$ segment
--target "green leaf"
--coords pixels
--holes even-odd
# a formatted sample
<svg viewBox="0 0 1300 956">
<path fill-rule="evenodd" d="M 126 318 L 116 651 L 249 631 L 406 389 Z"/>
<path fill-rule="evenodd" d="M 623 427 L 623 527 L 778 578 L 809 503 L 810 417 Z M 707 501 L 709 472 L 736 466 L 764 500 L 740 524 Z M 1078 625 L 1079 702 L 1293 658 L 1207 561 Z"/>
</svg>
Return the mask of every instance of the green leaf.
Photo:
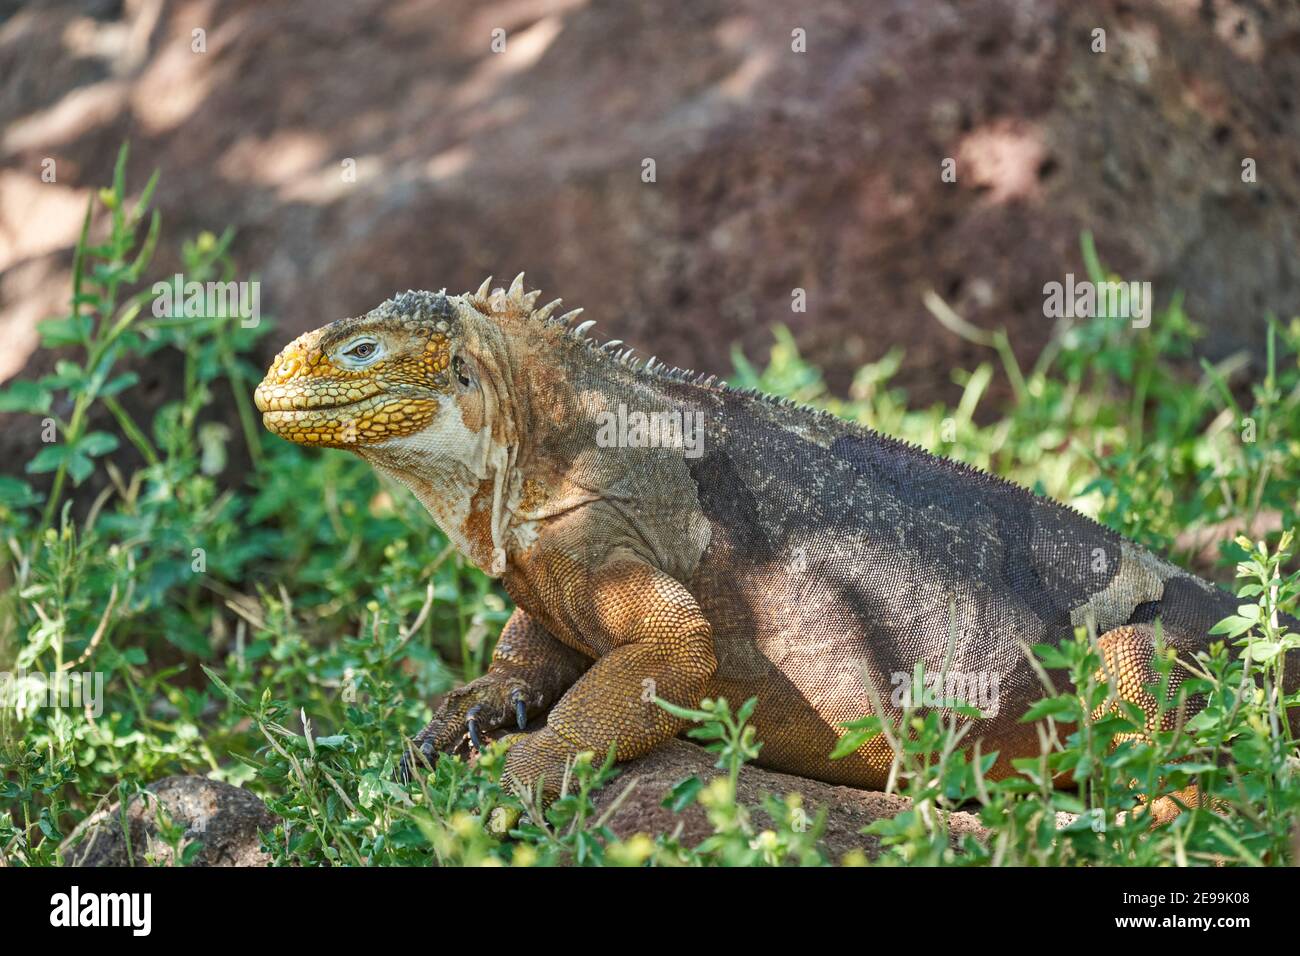
<svg viewBox="0 0 1300 956">
<path fill-rule="evenodd" d="M 37 382 L 27 381 L 15 381 L 6 388 L 0 391 L 0 412 L 23 412 L 33 414 L 43 414 L 49 410 L 53 397 L 50 391 Z"/>
<path fill-rule="evenodd" d="M 1172 769 L 1176 769 L 1185 773 L 1190 774 L 1209 772 L 1213 772 L 1221 769 L 1218 764 L 1210 761 L 1189 761 L 1185 762 L 1173 763 L 1168 766 Z"/>
<path fill-rule="evenodd" d="M 145 240 L 141 246 L 135 259 L 126 271 L 126 280 L 133 283 L 138 281 L 141 274 L 151 259 L 156 248 L 160 231 L 161 218 L 158 210 L 153 210 L 149 227 Z M 151 180 L 150 187 L 156 182 L 157 171 L 155 177 Z"/>
<path fill-rule="evenodd" d="M 1033 704 L 1021 719 L 1021 723 L 1031 723 L 1047 716 L 1074 715 L 1078 713 L 1079 705 L 1077 700 L 1065 695 L 1052 698 L 1046 698 Z"/>
<path fill-rule="evenodd" d="M 66 445 L 55 443 L 42 448 L 27 464 L 25 470 L 29 473 L 44 473 L 56 470 L 69 455 L 69 450 Z"/>
<path fill-rule="evenodd" d="M 132 371 L 128 371 L 108 381 L 100 391 L 100 397 L 106 397 L 113 396 L 127 388 L 134 387 L 139 381 L 139 375 Z"/>
<path fill-rule="evenodd" d="M 1249 646 L 1251 657 L 1260 663 L 1267 663 L 1277 656 L 1282 650 L 1282 644 L 1278 642 L 1266 641 L 1252 641 Z"/>
<path fill-rule="evenodd" d="M 26 507 L 39 502 L 40 498 L 29 484 L 17 478 L 9 476 L 0 476 L 0 506 L 15 508 Z"/>
<path fill-rule="evenodd" d="M 44 836 L 49 840 L 57 842 L 63 840 L 63 835 L 58 829 L 54 822 L 50 817 L 48 808 L 44 808 L 41 813 L 38 822 L 39 827 Z"/>
<path fill-rule="evenodd" d="M 217 687 L 220 692 L 230 701 L 246 712 L 251 710 L 248 704 L 223 681 L 215 672 L 205 665 L 199 664 L 202 670 Z"/>
<path fill-rule="evenodd" d="M 113 451 L 120 445 L 119 439 L 111 433 L 99 431 L 87 434 L 76 444 L 76 452 L 92 457 L 98 457 Z"/>
<path fill-rule="evenodd" d="M 693 739 L 708 740 L 721 739 L 725 734 L 725 729 L 722 724 L 715 721 L 710 721 L 694 727 L 687 731 L 687 736 Z"/>
<path fill-rule="evenodd" d="M 67 470 L 76 485 L 80 484 L 94 472 L 94 462 L 88 457 L 74 449 L 67 458 Z"/>
<path fill-rule="evenodd" d="M 703 788 L 703 782 L 698 776 L 692 776 L 681 781 L 674 786 L 664 800 L 662 806 L 668 807 L 675 813 L 679 813 L 696 800 L 698 794 Z"/>
<path fill-rule="evenodd" d="M 1145 724 L 1145 715 L 1140 716 L 1136 721 L 1127 716 L 1115 714 L 1109 714 L 1101 717 L 1093 723 L 1093 732 L 1099 736 L 1108 737 L 1123 733 L 1140 732 Z"/>
<path fill-rule="evenodd" d="M 1226 618 L 1214 625 L 1208 632 L 1212 635 L 1225 635 L 1234 637 L 1246 632 L 1256 625 L 1256 621 L 1235 615 Z"/>
<path fill-rule="evenodd" d="M 1071 661 L 1068 656 L 1055 646 L 1046 644 L 1039 644 L 1033 646 L 1033 651 L 1047 669 L 1068 669 L 1071 665 Z"/>
<path fill-rule="evenodd" d="M 42 347 L 50 348 L 88 343 L 93 324 L 91 317 L 86 315 L 74 315 L 61 318 L 43 320 L 36 325 L 41 338 Z"/>
<path fill-rule="evenodd" d="M 866 729 L 877 728 L 881 726 L 880 717 L 872 715 L 863 717 L 856 720 L 841 723 L 840 726 L 846 729 Z"/>
<path fill-rule="evenodd" d="M 851 730 L 838 740 L 834 748 L 829 755 L 832 760 L 841 759 L 854 753 L 867 742 L 880 734 L 881 730 L 873 730 L 860 729 Z"/>
<path fill-rule="evenodd" d="M 186 845 L 182 851 L 180 865 L 184 866 L 188 866 L 192 865 L 204 848 L 204 844 L 198 840 L 194 840 Z"/>
</svg>

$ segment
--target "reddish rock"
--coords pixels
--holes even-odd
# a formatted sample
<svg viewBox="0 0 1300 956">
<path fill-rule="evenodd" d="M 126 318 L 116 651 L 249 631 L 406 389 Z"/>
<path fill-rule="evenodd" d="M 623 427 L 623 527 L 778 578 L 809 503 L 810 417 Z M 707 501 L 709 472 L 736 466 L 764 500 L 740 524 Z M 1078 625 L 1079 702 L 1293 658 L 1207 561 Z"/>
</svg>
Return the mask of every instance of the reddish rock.
<svg viewBox="0 0 1300 956">
<path fill-rule="evenodd" d="M 678 813 L 662 804 L 674 786 L 693 775 L 707 781 L 723 772 L 714 768 L 715 756 L 697 745 L 675 739 L 650 754 L 619 766 L 621 774 L 593 796 L 598 813 L 603 813 L 618 800 L 622 801 L 606 823 L 621 840 L 637 833 L 656 834 L 677 832 L 681 844 L 693 847 L 714 833 L 703 808 L 696 802 Z M 794 792 L 802 797 L 801 805 L 810 822 L 824 810 L 825 823 L 818 846 L 829 861 L 836 864 L 858 849 L 874 860 L 882 852 L 878 837 L 861 833 L 866 826 L 908 810 L 912 802 L 904 796 L 829 784 L 748 765 L 742 768 L 737 784 L 737 803 L 754 811 L 753 822 L 757 828 L 770 828 L 773 822 L 760 808 L 766 795 L 783 799 Z M 947 826 L 954 849 L 969 835 L 982 840 L 988 836 L 975 812 L 957 811 L 948 815 Z M 1058 816 L 1058 826 L 1068 824 L 1070 817 Z M 623 794 L 633 784 L 630 794 Z"/>
</svg>

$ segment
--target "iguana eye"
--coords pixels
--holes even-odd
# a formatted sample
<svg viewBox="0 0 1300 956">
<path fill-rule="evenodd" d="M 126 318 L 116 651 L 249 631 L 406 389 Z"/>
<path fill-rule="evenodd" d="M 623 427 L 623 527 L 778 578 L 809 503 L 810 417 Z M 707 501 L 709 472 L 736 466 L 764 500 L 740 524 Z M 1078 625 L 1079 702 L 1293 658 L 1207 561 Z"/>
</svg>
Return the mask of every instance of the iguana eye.
<svg viewBox="0 0 1300 956">
<path fill-rule="evenodd" d="M 366 359 L 370 357 L 375 353 L 377 346 L 375 342 L 368 340 L 363 340 L 344 351 L 344 354 L 359 359 Z"/>
</svg>

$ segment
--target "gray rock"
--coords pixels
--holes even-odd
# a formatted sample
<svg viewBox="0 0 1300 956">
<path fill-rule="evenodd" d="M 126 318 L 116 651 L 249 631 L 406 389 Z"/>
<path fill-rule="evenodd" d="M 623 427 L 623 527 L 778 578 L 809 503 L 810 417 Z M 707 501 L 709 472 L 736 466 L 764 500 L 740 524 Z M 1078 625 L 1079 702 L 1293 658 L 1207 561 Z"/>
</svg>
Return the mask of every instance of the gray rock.
<svg viewBox="0 0 1300 956">
<path fill-rule="evenodd" d="M 119 803 L 93 815 L 65 840 L 60 852 L 66 865 L 106 867 L 137 865 L 173 865 L 173 847 L 161 837 L 157 820 L 160 812 L 175 825 L 185 827 L 180 849 L 196 841 L 203 846 L 190 864 L 196 866 L 267 866 L 270 858 L 260 849 L 258 832 L 273 828 L 278 820 L 258 798 L 242 788 L 197 776 L 172 776 L 156 782 L 129 802 L 126 813 L 130 835 L 129 849 L 122 826 Z"/>
</svg>

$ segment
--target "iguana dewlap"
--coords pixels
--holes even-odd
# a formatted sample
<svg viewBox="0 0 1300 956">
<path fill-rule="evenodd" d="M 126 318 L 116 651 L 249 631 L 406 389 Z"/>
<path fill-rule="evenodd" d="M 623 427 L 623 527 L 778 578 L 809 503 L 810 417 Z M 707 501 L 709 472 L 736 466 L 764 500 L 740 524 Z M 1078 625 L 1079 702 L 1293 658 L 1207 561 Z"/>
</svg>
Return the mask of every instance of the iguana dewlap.
<svg viewBox="0 0 1300 956">
<path fill-rule="evenodd" d="M 704 697 L 759 698 L 754 715 L 763 766 L 831 782 L 880 788 L 893 758 L 883 737 L 843 760 L 829 760 L 844 723 L 872 712 L 864 672 L 895 717 L 919 660 L 930 675 L 942 671 L 953 623 L 956 635 L 945 688 L 985 711 L 965 740 L 1000 754 L 995 773 L 1009 772 L 1009 759 L 1038 753 L 1036 731 L 1018 720 L 1043 691 L 1024 648 L 1067 638 L 1078 624 L 1095 626 L 1125 695 L 1144 701 L 1156 618 L 1168 644 L 1185 655 L 1208 645 L 1209 627 L 1234 610 L 1235 598 L 1070 509 L 994 477 L 815 410 L 722 385 L 599 346 L 551 305 L 538 309 L 519 276 L 506 292 L 485 284 L 474 294 L 407 292 L 372 311 L 302 335 L 281 351 L 255 395 L 267 428 L 292 442 L 351 450 L 412 489 L 463 555 L 502 581 L 516 604 L 486 675 L 449 695 L 417 741 L 430 753 L 549 710 L 545 726 L 512 741 L 506 768 L 525 782 L 561 780 L 566 759 L 586 749 L 603 755 L 613 742 L 620 761 L 648 752 L 684 729 L 653 697 L 693 707 Z"/>
</svg>

